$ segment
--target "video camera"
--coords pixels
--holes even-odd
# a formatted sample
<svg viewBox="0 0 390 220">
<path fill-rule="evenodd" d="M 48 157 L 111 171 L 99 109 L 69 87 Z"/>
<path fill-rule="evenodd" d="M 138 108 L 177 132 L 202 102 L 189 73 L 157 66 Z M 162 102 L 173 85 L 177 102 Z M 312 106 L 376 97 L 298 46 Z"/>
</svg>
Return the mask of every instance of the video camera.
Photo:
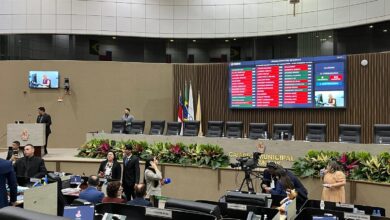
<svg viewBox="0 0 390 220">
<path fill-rule="evenodd" d="M 243 170 L 246 171 L 250 171 L 258 167 L 258 162 L 261 155 L 262 154 L 258 152 L 254 152 L 253 154 L 253 158 L 246 157 L 242 157 L 235 159 L 239 162 L 230 164 L 231 167 L 234 168 L 239 167 Z"/>
</svg>

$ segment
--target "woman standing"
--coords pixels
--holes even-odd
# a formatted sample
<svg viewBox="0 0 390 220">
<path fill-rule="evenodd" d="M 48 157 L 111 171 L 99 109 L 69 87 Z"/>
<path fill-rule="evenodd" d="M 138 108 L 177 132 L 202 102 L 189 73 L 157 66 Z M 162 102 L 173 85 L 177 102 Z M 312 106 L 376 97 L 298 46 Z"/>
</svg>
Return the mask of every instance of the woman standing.
<svg viewBox="0 0 390 220">
<path fill-rule="evenodd" d="M 336 161 L 331 161 L 323 172 L 325 173 L 324 177 L 324 181 L 322 195 L 322 199 L 320 200 L 328 201 L 332 202 L 345 203 L 345 192 L 346 178 L 345 174 L 341 171 L 341 167 L 338 165 Z"/>
<path fill-rule="evenodd" d="M 109 151 L 107 154 L 107 159 L 101 162 L 98 172 L 98 177 L 103 178 L 105 178 L 115 180 L 121 180 L 121 169 L 122 171 L 120 164 L 117 162 L 115 154 L 113 151 Z"/>
<path fill-rule="evenodd" d="M 146 184 L 147 197 L 154 196 L 161 196 L 162 179 L 162 175 L 160 170 L 158 168 L 158 161 L 156 157 L 152 157 L 148 159 L 147 158 L 145 165 L 145 176 L 144 181 Z"/>
</svg>

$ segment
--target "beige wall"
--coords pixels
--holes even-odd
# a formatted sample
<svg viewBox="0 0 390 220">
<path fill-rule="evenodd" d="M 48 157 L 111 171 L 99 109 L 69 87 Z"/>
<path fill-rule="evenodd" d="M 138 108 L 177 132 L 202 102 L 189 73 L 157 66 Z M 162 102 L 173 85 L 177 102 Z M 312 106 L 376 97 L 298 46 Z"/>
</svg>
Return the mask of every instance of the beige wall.
<svg viewBox="0 0 390 220">
<path fill-rule="evenodd" d="M 149 124 L 152 119 L 159 119 L 172 120 L 173 92 L 173 76 L 172 65 L 168 64 L 135 63 L 113 62 L 56 61 L 0 61 L 0 68 L 0 113 L 0 144 L 2 148 L 6 147 L 6 123 L 12 123 L 16 120 L 22 120 L 26 122 L 35 122 L 38 107 L 43 105 L 52 117 L 52 134 L 49 139 L 49 147 L 77 147 L 84 143 L 86 131 L 111 131 L 111 120 L 120 119 L 124 108 L 129 107 L 136 119 L 145 120 L 147 125 L 145 131 L 149 132 Z M 44 90 L 28 89 L 28 74 L 29 70 L 58 70 L 60 74 L 60 83 L 62 87 L 65 76 L 70 79 L 71 90 L 72 94 L 63 98 L 63 102 L 57 102 L 58 97 L 65 95 L 63 89 Z"/>
</svg>

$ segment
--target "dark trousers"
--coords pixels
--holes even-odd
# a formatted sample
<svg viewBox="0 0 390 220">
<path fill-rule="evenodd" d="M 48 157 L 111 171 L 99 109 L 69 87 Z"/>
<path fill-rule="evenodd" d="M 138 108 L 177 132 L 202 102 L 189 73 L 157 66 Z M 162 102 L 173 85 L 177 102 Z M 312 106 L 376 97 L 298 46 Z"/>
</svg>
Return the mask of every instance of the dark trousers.
<svg viewBox="0 0 390 220">
<path fill-rule="evenodd" d="M 135 194 L 134 189 L 135 184 L 129 184 L 131 185 L 123 184 L 123 188 L 127 201 L 130 201 L 135 198 Z"/>
<path fill-rule="evenodd" d="M 48 138 L 50 134 L 51 133 L 47 133 L 45 137 L 46 139 L 45 138 L 46 142 L 45 140 L 46 144 L 44 146 L 44 151 L 46 155 L 48 152 L 47 150 Z"/>
</svg>

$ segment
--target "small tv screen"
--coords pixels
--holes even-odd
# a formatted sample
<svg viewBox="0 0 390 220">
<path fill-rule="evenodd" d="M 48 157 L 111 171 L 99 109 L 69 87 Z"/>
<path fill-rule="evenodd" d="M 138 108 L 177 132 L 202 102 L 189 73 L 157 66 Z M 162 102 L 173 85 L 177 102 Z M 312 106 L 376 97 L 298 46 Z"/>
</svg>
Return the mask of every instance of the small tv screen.
<svg viewBox="0 0 390 220">
<path fill-rule="evenodd" d="M 29 74 L 29 86 L 30 88 L 43 89 L 55 89 L 59 88 L 59 72 L 57 71 L 30 71 Z"/>
</svg>

